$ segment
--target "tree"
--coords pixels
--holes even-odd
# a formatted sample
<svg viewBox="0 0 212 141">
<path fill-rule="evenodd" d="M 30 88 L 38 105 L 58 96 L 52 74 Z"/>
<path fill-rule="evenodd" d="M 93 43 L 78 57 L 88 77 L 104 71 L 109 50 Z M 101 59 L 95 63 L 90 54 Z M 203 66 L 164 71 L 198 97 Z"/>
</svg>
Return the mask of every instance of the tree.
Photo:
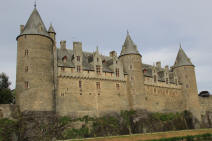
<svg viewBox="0 0 212 141">
<path fill-rule="evenodd" d="M 9 104 L 14 102 L 14 97 L 12 92 L 10 88 L 8 87 L 12 84 L 9 82 L 9 78 L 5 73 L 1 73 L 0 76 L 0 104 Z"/>
</svg>

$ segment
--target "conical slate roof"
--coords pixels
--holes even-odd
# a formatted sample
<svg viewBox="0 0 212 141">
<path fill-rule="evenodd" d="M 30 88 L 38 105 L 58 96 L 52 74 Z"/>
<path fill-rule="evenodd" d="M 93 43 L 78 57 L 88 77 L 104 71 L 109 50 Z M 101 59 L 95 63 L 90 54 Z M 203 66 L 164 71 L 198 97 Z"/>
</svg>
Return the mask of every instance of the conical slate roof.
<svg viewBox="0 0 212 141">
<path fill-rule="evenodd" d="M 194 66 L 183 50 L 180 45 L 180 48 L 178 52 L 178 56 L 177 54 L 176 60 L 174 66 L 174 67 L 187 66 Z"/>
<path fill-rule="evenodd" d="M 52 23 L 49 28 L 48 32 L 52 33 L 56 33 L 52 25 Z"/>
<path fill-rule="evenodd" d="M 32 13 L 31 14 L 31 15 L 26 24 L 22 33 L 20 34 L 23 35 L 32 34 L 36 34 L 40 35 L 49 36 L 49 35 L 43 22 L 38 11 L 37 11 L 36 7 L 35 7 Z"/>
<path fill-rule="evenodd" d="M 132 40 L 129 34 L 129 32 L 127 32 L 127 35 L 123 46 L 121 52 L 120 56 L 126 55 L 129 54 L 136 54 L 140 55 L 139 51 L 138 51 L 136 46 Z"/>
</svg>

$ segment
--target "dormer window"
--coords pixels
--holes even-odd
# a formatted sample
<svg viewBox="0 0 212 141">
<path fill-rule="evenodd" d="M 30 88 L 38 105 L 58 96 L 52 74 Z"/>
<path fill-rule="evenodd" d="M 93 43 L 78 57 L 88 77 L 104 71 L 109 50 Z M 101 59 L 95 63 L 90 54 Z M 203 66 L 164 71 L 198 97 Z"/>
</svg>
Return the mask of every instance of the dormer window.
<svg viewBox="0 0 212 141">
<path fill-rule="evenodd" d="M 97 62 L 99 62 L 99 58 L 97 58 Z"/>
<path fill-rule="evenodd" d="M 80 56 L 77 56 L 77 61 L 80 62 Z"/>
<path fill-rule="evenodd" d="M 62 60 L 65 64 L 67 60 L 67 56 L 64 56 L 62 59 Z"/>
<path fill-rule="evenodd" d="M 168 82 L 168 78 L 166 78 L 166 84 L 170 83 Z"/>
<path fill-rule="evenodd" d="M 96 67 L 96 73 L 99 74 L 101 73 L 100 68 L 100 66 L 98 64 Z"/>
<path fill-rule="evenodd" d="M 119 70 L 120 69 L 116 68 L 116 77 L 119 77 Z"/>
<path fill-rule="evenodd" d="M 81 67 L 79 66 L 77 66 L 77 72 L 81 72 Z"/>
<path fill-rule="evenodd" d="M 156 83 L 157 82 L 156 75 L 154 75 L 154 83 Z"/>
</svg>

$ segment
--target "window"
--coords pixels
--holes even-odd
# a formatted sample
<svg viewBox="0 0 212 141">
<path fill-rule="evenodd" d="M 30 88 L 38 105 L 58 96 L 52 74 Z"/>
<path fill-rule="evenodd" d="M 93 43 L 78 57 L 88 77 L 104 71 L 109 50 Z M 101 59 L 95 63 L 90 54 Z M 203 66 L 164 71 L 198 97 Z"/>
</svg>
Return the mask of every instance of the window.
<svg viewBox="0 0 212 141">
<path fill-rule="evenodd" d="M 61 71 L 64 72 L 65 70 L 65 68 L 63 67 L 61 67 Z"/>
<path fill-rule="evenodd" d="M 99 58 L 97 58 L 97 62 L 99 62 Z"/>
<path fill-rule="evenodd" d="M 100 89 L 100 82 L 96 82 L 96 88 L 99 89 Z"/>
<path fill-rule="evenodd" d="M 96 67 L 96 73 L 99 74 L 100 74 L 100 66 L 98 64 Z"/>
<path fill-rule="evenodd" d="M 118 61 L 116 61 L 116 64 L 118 64 Z"/>
<path fill-rule="evenodd" d="M 80 62 L 80 56 L 77 56 L 77 61 Z"/>
<path fill-rule="evenodd" d="M 79 88 L 82 88 L 82 81 L 80 79 L 79 84 Z"/>
<path fill-rule="evenodd" d="M 166 84 L 168 84 L 168 78 L 166 78 Z"/>
<path fill-rule="evenodd" d="M 130 69 L 132 69 L 132 65 L 130 65 Z"/>
<path fill-rule="evenodd" d="M 67 60 L 67 56 L 64 56 L 62 59 L 62 60 L 65 64 Z"/>
<path fill-rule="evenodd" d="M 155 84 L 157 80 L 156 78 L 156 75 L 154 75 L 154 80 Z"/>
<path fill-rule="evenodd" d="M 81 67 L 79 66 L 77 66 L 77 72 L 81 72 Z"/>
<path fill-rule="evenodd" d="M 25 72 L 28 72 L 28 66 L 25 66 Z"/>
<path fill-rule="evenodd" d="M 116 77 L 119 77 L 119 69 L 117 67 L 116 72 Z"/>
<path fill-rule="evenodd" d="M 186 84 L 186 88 L 189 88 L 189 86 L 190 85 Z"/>
<path fill-rule="evenodd" d="M 25 56 L 28 56 L 28 49 L 26 49 L 25 52 Z"/>
<path fill-rule="evenodd" d="M 118 82 L 116 85 L 116 89 L 119 90 L 120 88 L 120 84 Z"/>
<path fill-rule="evenodd" d="M 27 81 L 25 81 L 25 87 L 26 89 L 29 88 L 29 82 Z"/>
</svg>

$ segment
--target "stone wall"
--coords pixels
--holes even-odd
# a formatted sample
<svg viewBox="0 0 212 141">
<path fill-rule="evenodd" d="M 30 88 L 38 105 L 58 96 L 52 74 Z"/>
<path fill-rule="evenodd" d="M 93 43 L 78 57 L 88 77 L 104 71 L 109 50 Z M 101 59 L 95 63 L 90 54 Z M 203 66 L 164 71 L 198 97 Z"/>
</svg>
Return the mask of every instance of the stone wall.
<svg viewBox="0 0 212 141">
<path fill-rule="evenodd" d="M 80 73 L 76 72 L 71 73 L 71 68 L 66 68 L 65 72 L 62 72 L 58 67 L 58 85 L 57 102 L 56 110 L 58 115 L 63 116 L 67 115 L 70 116 L 77 116 L 77 117 L 86 115 L 93 116 L 100 116 L 104 114 L 116 112 L 120 112 L 122 110 L 128 110 L 129 107 L 126 90 L 126 82 L 127 76 L 123 77 L 117 77 L 112 73 L 102 73 L 101 75 L 97 74 L 93 71 L 84 71 Z M 97 89 L 97 83 L 100 85 Z"/>
<path fill-rule="evenodd" d="M 212 96 L 208 97 L 200 97 L 199 95 L 199 102 L 202 109 L 200 110 L 202 111 L 201 114 L 204 115 L 206 111 L 211 111 L 212 113 Z"/>
<path fill-rule="evenodd" d="M 3 118 L 7 118 L 11 119 L 15 118 L 16 115 L 15 114 L 16 110 L 18 113 L 18 109 L 16 105 L 6 104 L 0 104 L 0 119 Z"/>
<path fill-rule="evenodd" d="M 145 101 L 146 105 L 145 109 L 152 112 L 180 112 L 184 110 L 185 110 L 186 105 L 185 104 L 185 99 L 183 93 L 182 95 L 181 85 L 171 84 L 167 84 L 164 82 L 156 81 L 158 82 L 154 83 L 151 77 L 145 77 Z"/>
</svg>

